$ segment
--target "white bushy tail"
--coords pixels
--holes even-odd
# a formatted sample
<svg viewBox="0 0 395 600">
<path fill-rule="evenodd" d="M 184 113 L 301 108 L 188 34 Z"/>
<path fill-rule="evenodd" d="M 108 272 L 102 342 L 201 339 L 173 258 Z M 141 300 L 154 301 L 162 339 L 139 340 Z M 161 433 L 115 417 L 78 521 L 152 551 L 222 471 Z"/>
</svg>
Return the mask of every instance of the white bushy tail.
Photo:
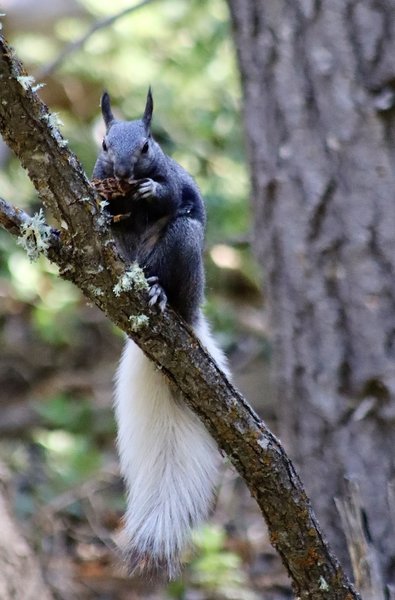
<svg viewBox="0 0 395 600">
<path fill-rule="evenodd" d="M 126 483 L 128 498 L 125 519 L 126 553 L 131 569 L 151 574 L 164 572 L 172 579 L 178 572 L 182 553 L 190 540 L 192 529 L 206 518 L 211 504 L 217 471 L 218 451 L 215 443 L 195 414 L 180 400 L 175 397 L 162 374 L 131 340 L 127 340 L 117 375 L 115 401 L 121 471 Z M 226 368 L 226 359 L 212 337 L 205 319 L 201 316 L 198 323 L 194 328 L 197 336 L 221 368 Z"/>
</svg>

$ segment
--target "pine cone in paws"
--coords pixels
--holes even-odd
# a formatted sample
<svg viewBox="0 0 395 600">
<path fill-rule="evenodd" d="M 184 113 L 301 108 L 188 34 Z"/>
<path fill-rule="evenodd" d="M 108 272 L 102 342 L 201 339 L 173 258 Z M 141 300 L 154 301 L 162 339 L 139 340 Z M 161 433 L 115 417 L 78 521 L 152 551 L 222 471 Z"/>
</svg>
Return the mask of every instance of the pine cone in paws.
<svg viewBox="0 0 395 600">
<path fill-rule="evenodd" d="M 92 179 L 91 182 L 92 186 L 96 189 L 98 193 L 108 201 L 110 202 L 115 199 L 124 197 L 133 192 L 136 188 L 138 182 L 135 180 L 120 180 L 116 178 L 108 178 L 104 179 Z"/>
</svg>

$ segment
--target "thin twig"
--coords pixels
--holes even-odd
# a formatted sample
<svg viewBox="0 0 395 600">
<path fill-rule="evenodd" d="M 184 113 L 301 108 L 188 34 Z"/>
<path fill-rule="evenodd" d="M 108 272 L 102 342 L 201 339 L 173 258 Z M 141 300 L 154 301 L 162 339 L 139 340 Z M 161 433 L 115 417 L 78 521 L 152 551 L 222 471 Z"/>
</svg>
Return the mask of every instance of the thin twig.
<svg viewBox="0 0 395 600">
<path fill-rule="evenodd" d="M 0 197 L 0 226 L 16 236 L 20 235 L 22 227 L 31 221 L 31 217 L 24 211 L 16 207 L 9 203 L 4 199 Z M 54 228 L 51 228 L 51 236 L 48 241 L 49 245 L 55 250 L 58 251 L 60 247 L 60 235 L 58 230 Z M 50 226 L 44 224 L 45 228 Z"/>
<path fill-rule="evenodd" d="M 0 197 L 0 226 L 8 231 L 13 235 L 19 237 L 22 232 L 22 227 L 31 221 L 31 217 L 24 211 L 16 207 L 9 203 L 4 199 Z M 50 228 L 51 232 L 50 236 L 47 241 L 48 243 L 48 247 L 46 253 L 48 257 L 55 262 L 59 259 L 60 255 L 71 257 L 71 253 L 69 248 L 61 243 L 60 235 L 59 231 L 54 228 Z"/>
<path fill-rule="evenodd" d="M 85 33 L 81 37 L 66 45 L 56 58 L 51 62 L 44 66 L 37 72 L 35 74 L 35 78 L 38 80 L 44 79 L 50 75 L 73 53 L 82 48 L 91 36 L 100 30 L 110 26 L 115 22 L 123 17 L 128 15 L 151 3 L 156 0 L 142 0 L 142 2 L 126 8 L 108 17 L 95 21 Z"/>
<path fill-rule="evenodd" d="M 33 520 L 38 523 L 62 511 L 75 502 L 84 500 L 94 494 L 105 490 L 112 486 L 115 482 L 119 480 L 119 474 L 111 471 L 103 471 L 100 475 L 83 482 L 52 498 L 42 506 L 35 516 Z"/>
<path fill-rule="evenodd" d="M 30 217 L 27 213 L 20 209 L 15 207 L 7 202 L 7 201 L 0 197 L 0 225 L 14 235 L 19 236 L 22 225 L 29 223 Z"/>
</svg>

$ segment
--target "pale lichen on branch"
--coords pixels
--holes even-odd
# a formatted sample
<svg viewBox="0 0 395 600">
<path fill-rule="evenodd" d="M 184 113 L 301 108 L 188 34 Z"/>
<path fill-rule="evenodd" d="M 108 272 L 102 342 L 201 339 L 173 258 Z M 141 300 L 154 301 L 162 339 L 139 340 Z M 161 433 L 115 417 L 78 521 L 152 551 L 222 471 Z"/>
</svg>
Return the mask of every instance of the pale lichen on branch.
<svg viewBox="0 0 395 600">
<path fill-rule="evenodd" d="M 139 315 L 133 315 L 129 317 L 129 320 L 131 324 L 132 331 L 136 332 L 140 330 L 140 329 L 148 326 L 149 324 L 149 318 L 147 315 L 141 314 Z"/>
<path fill-rule="evenodd" d="M 47 255 L 47 252 L 50 246 L 50 242 L 52 235 L 52 229 L 46 223 L 44 217 L 43 211 L 41 208 L 29 221 L 22 224 L 20 228 L 20 235 L 16 243 L 24 248 L 31 262 L 36 261 L 41 254 Z"/>
<path fill-rule="evenodd" d="M 128 270 L 123 273 L 120 278 L 116 285 L 113 288 L 113 292 L 118 298 L 122 292 L 127 292 L 133 290 L 139 291 L 144 290 L 148 290 L 149 288 L 147 281 L 145 277 L 143 269 L 135 262 L 131 266 Z"/>
<path fill-rule="evenodd" d="M 40 89 L 46 85 L 43 83 L 38 83 L 34 85 L 36 79 L 32 76 L 26 75 L 20 75 L 16 77 L 17 80 L 24 89 L 27 90 L 31 89 L 34 93 Z"/>
</svg>

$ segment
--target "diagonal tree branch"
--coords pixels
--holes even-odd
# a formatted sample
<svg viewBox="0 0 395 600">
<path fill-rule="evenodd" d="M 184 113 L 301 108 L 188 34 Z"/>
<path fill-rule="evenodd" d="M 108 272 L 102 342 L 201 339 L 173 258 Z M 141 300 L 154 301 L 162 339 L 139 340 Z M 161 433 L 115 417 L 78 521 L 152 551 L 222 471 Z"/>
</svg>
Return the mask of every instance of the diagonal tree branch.
<svg viewBox="0 0 395 600">
<path fill-rule="evenodd" d="M 273 544 L 281 556 L 293 582 L 296 593 L 300 599 L 350 600 L 359 598 L 324 539 L 299 478 L 280 443 L 261 421 L 212 360 L 185 323 L 170 309 L 161 315 L 148 307 L 145 292 L 136 290 L 115 296 L 113 288 L 125 270 L 100 210 L 99 202 L 75 156 L 69 152 L 63 139 L 53 124 L 46 107 L 31 89 L 31 83 L 10 48 L 0 36 L 0 131 L 26 169 L 46 207 L 53 213 L 60 223 L 60 251 L 49 256 L 60 268 L 61 276 L 74 282 L 88 298 L 103 310 L 110 319 L 132 338 L 160 368 L 171 384 L 177 386 L 189 406 L 198 414 L 220 446 L 228 455 L 259 504 L 268 526 Z M 149 316 L 149 326 L 135 330 L 133 317 L 142 314 Z"/>
</svg>

